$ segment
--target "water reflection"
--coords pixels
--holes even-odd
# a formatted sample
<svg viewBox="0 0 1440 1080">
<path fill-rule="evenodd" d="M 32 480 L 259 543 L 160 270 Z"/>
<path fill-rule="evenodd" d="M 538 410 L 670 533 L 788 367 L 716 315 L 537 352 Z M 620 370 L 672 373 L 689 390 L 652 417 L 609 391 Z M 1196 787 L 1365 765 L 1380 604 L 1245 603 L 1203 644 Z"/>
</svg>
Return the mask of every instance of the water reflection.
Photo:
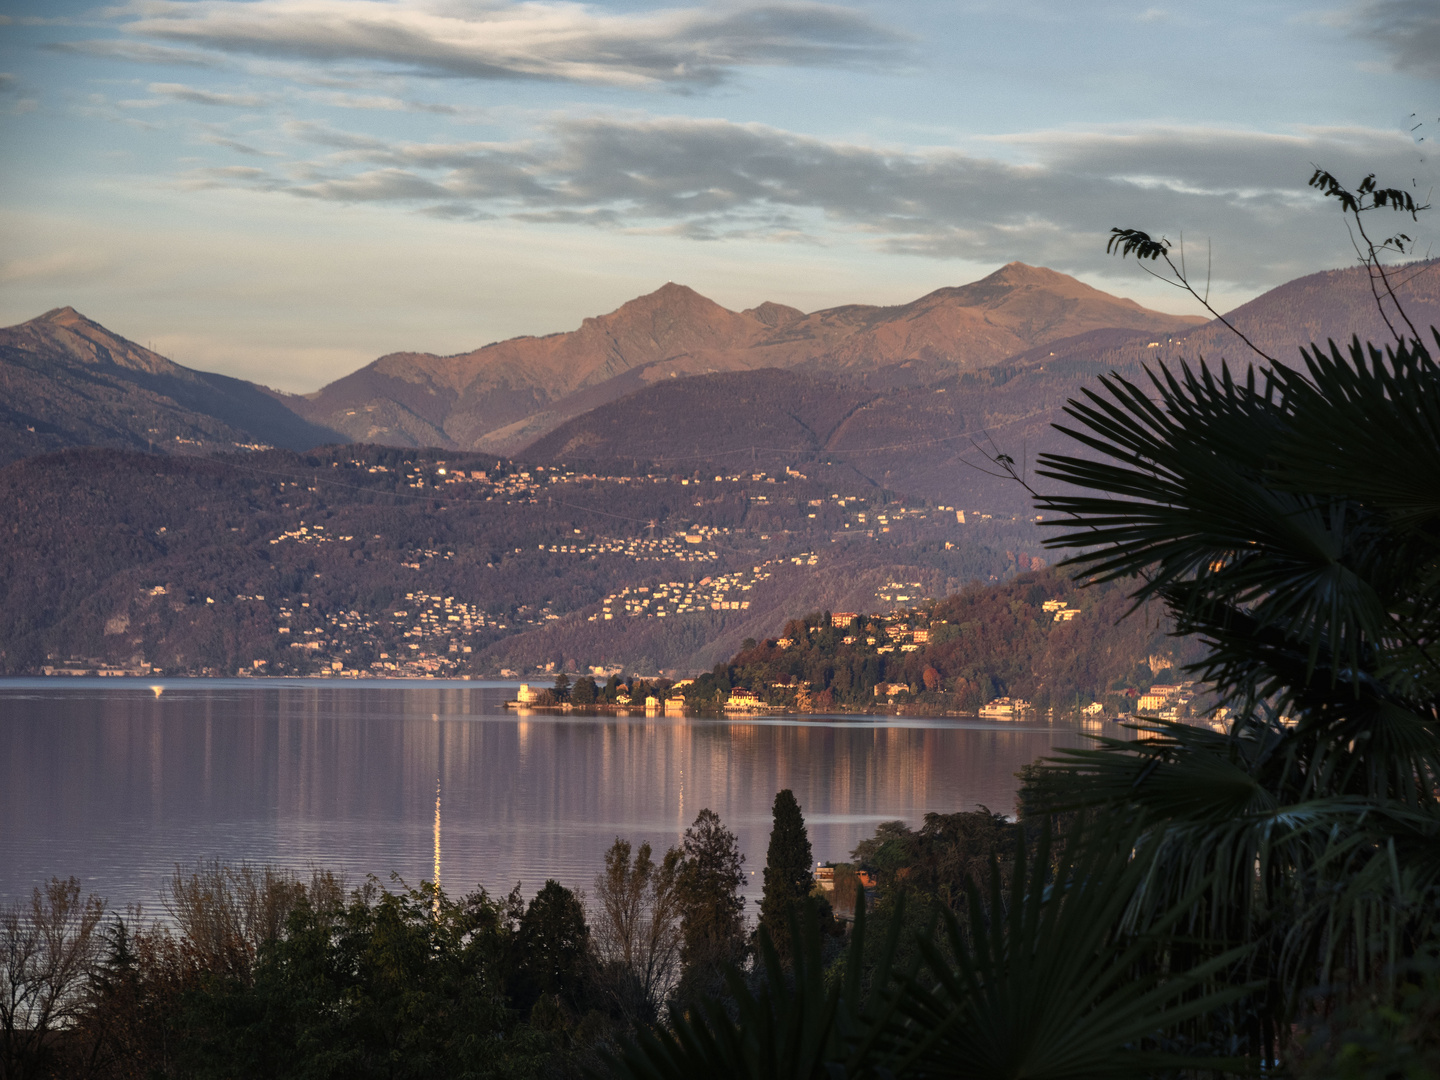
<svg viewBox="0 0 1440 1080">
<path fill-rule="evenodd" d="M 1012 809 L 1015 771 L 1053 746 L 1081 744 L 1078 730 L 1011 724 L 881 718 L 690 720 L 674 716 L 574 717 L 507 715 L 500 705 L 512 690 L 475 684 L 378 688 L 369 683 L 166 682 L 162 690 L 105 680 L 105 685 L 0 682 L 0 898 L 13 898 L 52 874 L 74 875 L 115 903 L 153 902 L 159 882 L 174 865 L 209 857 L 344 869 L 351 877 L 398 872 L 412 883 L 440 877 L 443 840 L 445 886 L 506 891 L 519 879 L 531 893 L 548 877 L 588 889 L 600 867 L 602 851 L 616 835 L 668 847 L 702 807 L 710 806 L 738 833 L 749 871 L 762 869 L 774 792 L 790 786 L 804 808 L 817 858 L 841 858 L 881 820 L 918 821 L 927 810 Z"/>
</svg>

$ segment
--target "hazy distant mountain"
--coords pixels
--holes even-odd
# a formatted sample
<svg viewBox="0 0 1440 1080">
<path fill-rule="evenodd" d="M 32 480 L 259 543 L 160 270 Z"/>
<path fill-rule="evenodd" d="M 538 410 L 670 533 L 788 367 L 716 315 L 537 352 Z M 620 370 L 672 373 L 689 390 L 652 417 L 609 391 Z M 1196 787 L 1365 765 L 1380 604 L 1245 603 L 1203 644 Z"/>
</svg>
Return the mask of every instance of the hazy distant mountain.
<svg viewBox="0 0 1440 1080">
<path fill-rule="evenodd" d="M 1012 263 L 970 286 L 940 289 L 911 303 L 892 307 L 851 305 L 808 314 L 772 302 L 735 313 L 685 287 L 670 283 L 568 333 L 513 339 L 449 358 L 417 353 L 393 353 L 291 405 L 311 419 L 362 441 L 513 452 L 566 420 L 658 380 L 725 371 L 803 367 L 815 373 L 863 374 L 906 363 L 924 364 L 933 379 L 984 368 L 1028 348 L 1107 327 L 1162 334 L 1188 331 L 1202 321 L 1154 312 L 1050 270 Z"/>
<path fill-rule="evenodd" d="M 268 391 L 245 381 L 186 368 L 114 334 L 66 306 L 19 325 L 0 329 L 0 462 L 79 445 L 143 448 L 180 453 L 258 443 L 303 450 L 341 437 L 298 416 Z"/>
</svg>

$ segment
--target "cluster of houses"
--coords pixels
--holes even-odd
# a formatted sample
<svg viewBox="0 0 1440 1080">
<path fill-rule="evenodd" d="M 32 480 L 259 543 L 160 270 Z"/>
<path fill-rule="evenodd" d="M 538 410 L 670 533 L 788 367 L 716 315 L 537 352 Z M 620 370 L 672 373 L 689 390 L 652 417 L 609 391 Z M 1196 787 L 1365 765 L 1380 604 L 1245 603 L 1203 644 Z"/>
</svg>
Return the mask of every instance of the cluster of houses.
<svg viewBox="0 0 1440 1080">
<path fill-rule="evenodd" d="M 923 586 L 920 582 L 903 582 L 889 581 L 884 583 L 877 589 L 876 594 L 877 599 L 889 602 L 904 602 L 917 601 L 922 599 L 920 592 Z"/>
<path fill-rule="evenodd" d="M 589 617 L 590 621 L 611 620 L 619 616 L 658 618 L 704 611 L 748 610 L 752 602 L 740 594 L 751 591 L 756 584 L 771 577 L 774 563 L 784 560 L 772 560 L 743 571 L 707 576 L 695 582 L 669 581 L 646 586 L 627 587 L 603 598 L 599 612 Z M 803 561 L 815 558 L 806 554 L 797 558 Z"/>
<path fill-rule="evenodd" d="M 631 695 L 622 688 L 613 701 L 616 708 L 642 710 L 649 714 L 662 713 L 675 714 L 682 713 L 687 705 L 683 690 L 694 683 L 693 679 L 683 679 L 674 683 L 663 698 L 656 695 L 648 695 L 640 700 L 632 700 Z M 726 712 L 747 712 L 764 710 L 771 707 L 752 691 L 744 688 L 736 688 L 731 690 L 727 699 L 721 707 Z M 525 683 L 520 686 L 515 700 L 506 704 L 517 707 L 534 707 L 541 702 L 546 691 L 536 689 Z M 568 710 L 573 707 L 568 702 L 557 707 Z"/>
<path fill-rule="evenodd" d="M 407 459 L 394 468 L 353 461 L 349 464 L 373 474 L 396 472 L 409 487 L 421 489 L 455 485 L 483 485 L 486 501 L 497 498 L 533 502 L 541 489 L 562 484 L 607 485 L 672 484 L 684 487 L 714 484 L 776 484 L 791 480 L 807 481 L 809 476 L 793 468 L 786 468 L 780 477 L 764 471 L 744 471 L 707 477 L 654 473 L 612 475 L 571 470 L 565 466 L 536 465 L 525 468 L 506 468 L 498 461 L 494 469 L 458 468 L 444 461 L 418 462 Z M 846 519 L 841 528 L 870 533 L 888 533 L 892 525 L 908 521 L 924 522 L 953 520 L 955 524 L 991 520 L 992 515 L 960 508 L 943 504 L 932 507 L 912 507 L 894 504 L 864 509 L 865 499 L 859 496 L 831 493 L 827 499 L 809 499 L 808 518 L 816 518 L 827 502 L 840 509 Z M 763 506 L 772 503 L 771 497 L 763 493 L 751 493 L 752 501 Z"/>
<path fill-rule="evenodd" d="M 1053 622 L 1067 622 L 1072 620 L 1081 613 L 1079 608 L 1070 608 L 1064 600 L 1047 600 L 1042 603 L 1042 611 L 1053 614 Z"/>
<path fill-rule="evenodd" d="M 1177 720 L 1186 715 L 1196 695 L 1193 680 L 1169 684 L 1153 684 L 1146 693 L 1139 695 L 1135 704 L 1135 713 L 1169 720 Z"/>
<path fill-rule="evenodd" d="M 339 541 L 351 541 L 355 538 L 350 535 L 335 536 L 327 533 L 324 526 L 319 524 L 308 525 L 302 520 L 295 529 L 285 531 L 269 541 L 270 545 L 277 545 L 287 541 L 291 541 L 300 544 L 310 544 L 315 545 Z"/>
<path fill-rule="evenodd" d="M 583 540 L 564 543 L 538 545 L 538 551 L 554 554 L 594 558 L 603 555 L 620 556 L 638 562 L 671 560 L 689 563 L 714 562 L 720 557 L 712 545 L 731 531 L 725 528 L 692 525 L 664 537 L 626 538 L 595 537 L 587 542 Z"/>
<path fill-rule="evenodd" d="M 1006 696 L 994 699 L 979 708 L 979 718 L 985 719 L 1011 721 L 1023 719 L 1033 711 L 1030 702 L 1020 698 L 1014 698 Z"/>
</svg>

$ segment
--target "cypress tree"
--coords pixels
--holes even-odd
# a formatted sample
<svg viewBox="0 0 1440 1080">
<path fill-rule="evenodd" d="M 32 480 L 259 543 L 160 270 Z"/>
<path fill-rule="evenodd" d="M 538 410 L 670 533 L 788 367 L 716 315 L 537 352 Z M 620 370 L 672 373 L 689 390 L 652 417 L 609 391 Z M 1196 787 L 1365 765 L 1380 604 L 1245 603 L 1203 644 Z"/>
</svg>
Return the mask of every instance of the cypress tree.
<svg viewBox="0 0 1440 1080">
<path fill-rule="evenodd" d="M 812 851 L 800 806 L 791 789 L 783 789 L 776 795 L 773 807 L 773 825 L 767 852 L 760 917 L 760 922 L 767 930 L 779 953 L 783 956 L 789 953 L 791 912 L 799 909 L 815 885 L 812 864 Z"/>
</svg>

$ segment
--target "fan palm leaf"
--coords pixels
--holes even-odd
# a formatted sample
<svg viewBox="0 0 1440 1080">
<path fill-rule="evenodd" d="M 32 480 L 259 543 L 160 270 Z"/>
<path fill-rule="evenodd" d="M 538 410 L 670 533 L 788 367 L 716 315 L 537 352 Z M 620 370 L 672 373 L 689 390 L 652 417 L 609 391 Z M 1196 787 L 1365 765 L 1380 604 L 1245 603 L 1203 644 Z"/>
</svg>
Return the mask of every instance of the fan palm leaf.
<svg viewBox="0 0 1440 1080">
<path fill-rule="evenodd" d="M 1237 1001 L 1253 988 L 1240 983 L 1219 984 L 1215 977 L 1239 964 L 1247 950 L 1239 948 L 1208 956 L 1195 966 L 1181 966 L 1174 945 L 1163 937 L 1181 916 L 1183 905 L 1141 934 L 1124 929 L 1123 914 L 1146 871 L 1111 834 L 1099 843 L 1090 842 L 1054 882 L 1046 880 L 1047 842 L 1042 838 L 1032 862 L 1021 846 L 1007 896 L 997 868 L 992 869 L 988 903 L 973 884 L 969 891 L 968 932 L 947 908 L 942 938 L 918 941 L 924 967 L 905 978 L 900 1005 L 912 1046 L 896 1068 L 896 1074 L 978 1080 L 1075 1080 L 1151 1076 L 1158 1070 L 1231 1068 L 1239 1063 L 1165 1049 L 1167 1041 L 1179 1027 Z"/>
</svg>

